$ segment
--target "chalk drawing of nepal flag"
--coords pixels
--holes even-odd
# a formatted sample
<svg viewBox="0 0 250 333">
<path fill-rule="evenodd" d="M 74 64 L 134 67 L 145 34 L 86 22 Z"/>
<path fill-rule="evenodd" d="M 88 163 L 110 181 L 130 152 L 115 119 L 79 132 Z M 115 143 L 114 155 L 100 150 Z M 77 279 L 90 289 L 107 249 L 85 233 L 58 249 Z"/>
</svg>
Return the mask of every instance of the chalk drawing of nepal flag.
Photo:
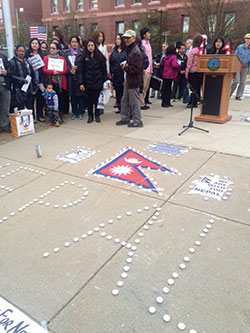
<svg viewBox="0 0 250 333">
<path fill-rule="evenodd" d="M 130 149 L 126 149 L 123 153 L 100 168 L 94 171 L 93 174 L 100 175 L 116 179 L 134 184 L 155 192 L 158 193 L 154 186 L 147 177 L 140 169 L 143 168 L 171 173 L 175 174 L 175 172 L 159 164 L 154 162 L 134 151 Z"/>
</svg>

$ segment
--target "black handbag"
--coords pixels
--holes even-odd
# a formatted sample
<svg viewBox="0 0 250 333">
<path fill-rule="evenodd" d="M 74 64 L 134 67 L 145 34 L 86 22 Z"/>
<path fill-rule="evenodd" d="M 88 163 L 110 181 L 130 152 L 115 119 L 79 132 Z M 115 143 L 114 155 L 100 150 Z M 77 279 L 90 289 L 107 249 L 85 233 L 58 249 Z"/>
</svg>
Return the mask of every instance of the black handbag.
<svg viewBox="0 0 250 333">
<path fill-rule="evenodd" d="M 26 104 L 27 98 L 27 94 L 23 91 L 19 89 L 17 89 L 12 92 L 11 100 L 11 104 L 12 108 L 19 107 Z"/>
<path fill-rule="evenodd" d="M 151 76 L 150 84 L 150 88 L 154 89 L 155 90 L 160 91 L 162 89 L 162 85 L 163 81 L 162 79 L 155 76 Z"/>
</svg>

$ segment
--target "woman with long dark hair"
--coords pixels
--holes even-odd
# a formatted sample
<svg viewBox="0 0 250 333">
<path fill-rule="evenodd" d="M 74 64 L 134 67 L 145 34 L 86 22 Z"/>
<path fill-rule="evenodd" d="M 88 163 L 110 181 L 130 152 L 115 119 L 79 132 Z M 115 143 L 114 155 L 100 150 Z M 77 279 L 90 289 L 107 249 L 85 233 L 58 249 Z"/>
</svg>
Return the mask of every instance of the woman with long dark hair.
<svg viewBox="0 0 250 333">
<path fill-rule="evenodd" d="M 172 85 L 174 79 L 175 80 L 178 76 L 178 72 L 181 65 L 178 62 L 177 58 L 176 47 L 173 45 L 169 45 L 166 51 L 166 54 L 163 60 L 164 65 L 163 70 L 162 76 L 163 80 L 162 93 L 162 104 L 161 106 L 166 108 L 170 107 L 174 107 L 173 106 L 170 102 L 171 98 Z"/>
<path fill-rule="evenodd" d="M 67 73 L 68 69 L 67 67 L 67 63 L 64 57 L 60 56 L 59 55 L 59 47 L 57 43 L 53 42 L 51 42 L 49 46 L 49 55 L 45 56 L 43 60 L 45 65 L 43 68 L 43 71 L 46 76 L 46 78 L 51 80 L 53 84 L 53 88 L 57 94 L 59 101 L 59 115 L 61 119 L 62 122 L 63 120 L 63 114 L 69 113 L 68 112 L 68 96 Z M 57 59 L 63 61 L 63 68 L 61 71 L 53 69 L 49 69 L 48 67 L 50 58 L 55 59 Z"/>
<path fill-rule="evenodd" d="M 49 50 L 48 52 L 49 47 L 47 43 L 48 42 L 43 41 L 41 43 L 40 41 L 40 46 L 43 56 L 44 56 L 49 54 Z"/>
<path fill-rule="evenodd" d="M 191 92 L 190 101 L 187 106 L 187 108 L 196 107 L 197 107 L 198 100 L 200 99 L 200 93 L 202 82 L 203 74 L 198 72 L 197 71 L 197 59 L 201 44 L 202 44 L 203 38 L 200 34 L 198 34 L 194 36 L 193 41 L 193 48 L 189 51 L 187 64 L 185 72 L 185 77 L 188 79 Z"/>
<path fill-rule="evenodd" d="M 65 50 L 68 49 L 68 46 L 64 40 L 64 37 L 62 31 L 58 29 L 54 29 L 56 30 L 53 30 L 52 34 L 52 38 L 56 38 L 59 42 L 60 48 L 61 50 Z"/>
<path fill-rule="evenodd" d="M 86 47 L 81 58 L 79 63 L 77 72 L 80 89 L 83 92 L 87 95 L 88 117 L 87 123 L 93 123 L 93 107 L 95 107 L 95 121 L 100 123 L 100 111 L 97 107 L 98 99 L 104 83 L 107 79 L 106 59 L 103 55 L 98 49 L 93 39 L 89 39 L 86 43 Z"/>
<path fill-rule="evenodd" d="M 123 34 L 117 34 L 116 38 L 115 45 L 111 53 L 109 61 L 110 65 L 110 73 L 112 76 L 113 85 L 115 89 L 116 94 L 116 98 L 118 109 L 119 110 L 115 113 L 120 113 L 121 105 L 121 99 L 123 94 L 124 72 L 121 66 L 121 63 L 127 60 L 127 55 L 125 43 L 124 39 L 122 35 Z"/>
<path fill-rule="evenodd" d="M 81 120 L 83 119 L 84 105 L 84 101 L 83 94 L 79 88 L 79 86 L 77 83 L 77 77 L 76 75 L 79 62 L 83 51 L 80 47 L 80 40 L 78 36 L 76 35 L 77 36 L 72 36 L 70 39 L 70 49 L 65 51 L 69 61 L 68 62 L 70 65 L 70 71 L 68 83 L 69 83 L 69 94 L 71 98 L 72 115 L 72 119 L 76 119 L 77 117 Z"/>
<path fill-rule="evenodd" d="M 211 49 L 209 49 L 207 53 L 210 54 L 226 54 L 227 50 L 223 50 L 224 44 L 225 46 L 225 42 L 223 38 L 219 37 L 215 39 L 213 45 Z"/>
<path fill-rule="evenodd" d="M 10 67 L 12 75 L 12 108 L 16 107 L 20 110 L 26 108 L 32 110 L 33 104 L 33 96 L 36 92 L 37 88 L 35 79 L 35 75 L 32 66 L 30 65 L 25 57 L 25 46 L 20 44 L 16 46 L 15 52 L 15 56 L 10 60 Z M 22 90 L 23 85 L 28 83 L 27 76 L 31 76 L 31 80 L 26 93 L 20 94 L 21 88 Z M 15 95 L 18 93 L 21 98 L 17 99 Z M 15 100 L 15 106 L 13 103 Z"/>
<path fill-rule="evenodd" d="M 105 44 L 105 36 L 104 32 L 100 30 L 96 30 L 93 34 L 93 39 L 97 46 L 99 50 L 104 56 L 106 60 L 106 64 L 107 72 L 108 76 L 110 73 L 109 64 L 108 53 L 107 48 Z M 101 116 L 104 112 L 104 95 L 102 90 L 101 92 L 98 101 L 98 106 L 100 114 Z"/>
<path fill-rule="evenodd" d="M 35 64 L 34 66 L 32 66 L 35 74 L 35 78 L 37 89 L 36 93 L 33 96 L 33 105 L 32 107 L 34 120 L 35 118 L 35 113 L 34 109 L 35 109 L 34 105 L 36 100 L 36 115 L 37 121 L 44 122 L 45 120 L 43 116 L 43 110 L 44 100 L 42 94 L 44 78 L 42 67 L 37 68 Z M 29 48 L 26 53 L 26 57 L 31 66 L 33 62 L 32 63 L 32 58 L 36 56 L 37 57 L 43 58 L 43 56 L 40 45 L 40 41 L 36 38 L 32 38 L 29 43 Z"/>
</svg>

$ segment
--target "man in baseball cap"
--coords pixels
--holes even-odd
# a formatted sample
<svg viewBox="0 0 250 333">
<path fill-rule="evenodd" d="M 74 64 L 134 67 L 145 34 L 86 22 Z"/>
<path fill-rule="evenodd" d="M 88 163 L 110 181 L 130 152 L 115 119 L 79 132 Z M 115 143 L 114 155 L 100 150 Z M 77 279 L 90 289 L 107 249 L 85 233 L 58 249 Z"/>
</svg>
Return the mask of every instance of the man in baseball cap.
<svg viewBox="0 0 250 333">
<path fill-rule="evenodd" d="M 125 31 L 123 36 L 125 40 L 127 55 L 127 61 L 120 64 L 126 74 L 125 77 L 123 94 L 121 102 L 121 120 L 116 122 L 117 126 L 127 125 L 129 127 L 135 128 L 139 127 L 143 127 L 143 123 L 141 119 L 139 88 L 142 82 L 143 70 L 143 64 L 142 55 L 140 50 L 136 44 L 136 32 L 132 29 Z M 129 122 L 132 116 L 133 122 Z"/>
<path fill-rule="evenodd" d="M 133 30 L 129 29 L 128 31 L 127 29 L 123 35 L 124 38 L 128 38 L 135 37 L 136 39 L 136 32 Z"/>
<path fill-rule="evenodd" d="M 236 76 L 232 84 L 231 89 L 231 96 L 238 85 L 236 96 L 236 100 L 241 100 L 243 95 L 246 82 L 248 69 L 250 65 L 250 33 L 247 33 L 244 37 L 245 41 L 246 42 L 238 46 L 235 52 L 241 60 L 243 67 L 241 72 L 236 73 Z"/>
</svg>

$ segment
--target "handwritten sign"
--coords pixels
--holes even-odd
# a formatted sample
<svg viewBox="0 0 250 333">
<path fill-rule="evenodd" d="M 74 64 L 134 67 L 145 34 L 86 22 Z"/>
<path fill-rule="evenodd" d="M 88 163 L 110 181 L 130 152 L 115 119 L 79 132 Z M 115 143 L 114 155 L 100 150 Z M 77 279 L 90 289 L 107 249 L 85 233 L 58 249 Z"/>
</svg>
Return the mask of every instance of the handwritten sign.
<svg viewBox="0 0 250 333">
<path fill-rule="evenodd" d="M 55 159 L 58 160 L 68 163 L 74 164 L 84 160 L 89 157 L 94 155 L 95 153 L 95 151 L 93 151 L 85 149 L 75 149 L 77 150 L 73 150 L 70 152 L 66 152 L 60 156 L 59 156 Z"/>
<path fill-rule="evenodd" d="M 75 65 L 76 56 L 68 56 L 68 58 L 72 66 L 76 66 Z"/>
<path fill-rule="evenodd" d="M 43 333 L 47 332 L 47 331 L 15 307 L 2 298 L 0 296 L 0 332 L 2 333 L 6 332 L 31 333 Z"/>
<path fill-rule="evenodd" d="M 50 70 L 63 71 L 64 67 L 64 61 L 63 59 L 59 59 L 49 58 L 48 65 L 48 70 Z"/>
<path fill-rule="evenodd" d="M 22 88 L 21 89 L 22 91 L 27 92 L 29 86 L 31 81 L 31 76 L 27 75 L 25 79 L 26 81 L 27 79 L 27 83 L 23 84 Z"/>
<path fill-rule="evenodd" d="M 175 146 L 164 144 L 156 144 L 150 148 L 150 151 L 158 152 L 164 154 L 174 155 L 178 155 L 182 152 L 186 152 L 186 149 L 182 147 Z"/>
<path fill-rule="evenodd" d="M 219 175 L 215 175 L 213 176 L 205 176 L 200 179 L 197 183 L 195 187 L 190 191 L 190 194 L 197 194 L 211 198 L 219 200 L 221 200 L 222 196 L 226 193 L 227 190 L 229 185 L 233 183 L 227 180 L 228 179 L 223 179 L 218 176 Z"/>
<path fill-rule="evenodd" d="M 37 55 L 30 57 L 28 60 L 32 67 L 35 68 L 39 69 L 40 68 L 44 66 L 44 63 L 40 55 Z"/>
</svg>

